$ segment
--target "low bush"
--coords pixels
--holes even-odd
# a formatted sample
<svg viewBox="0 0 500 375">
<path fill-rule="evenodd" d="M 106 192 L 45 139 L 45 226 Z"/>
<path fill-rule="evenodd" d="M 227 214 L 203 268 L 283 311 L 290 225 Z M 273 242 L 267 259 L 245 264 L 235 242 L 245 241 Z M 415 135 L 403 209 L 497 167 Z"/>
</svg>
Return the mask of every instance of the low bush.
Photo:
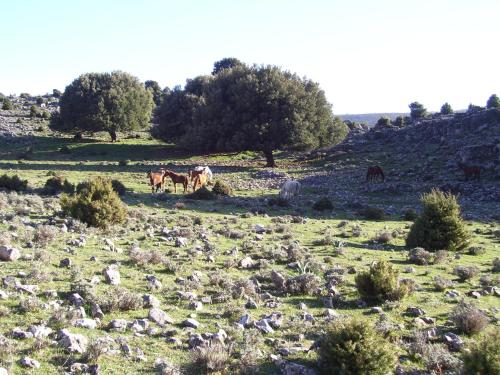
<svg viewBox="0 0 500 375">
<path fill-rule="evenodd" d="M 419 265 L 428 265 L 430 262 L 432 257 L 431 253 L 420 247 L 416 247 L 418 248 L 411 249 L 408 254 L 408 258 L 409 262 Z"/>
<path fill-rule="evenodd" d="M 479 272 L 479 270 L 477 266 L 456 266 L 453 271 L 453 274 L 457 276 L 461 282 L 471 279 L 476 276 Z"/>
<path fill-rule="evenodd" d="M 468 254 L 471 255 L 482 255 L 486 253 L 486 249 L 484 247 L 480 246 L 473 246 L 475 247 L 470 247 L 468 250 Z"/>
<path fill-rule="evenodd" d="M 318 353 L 318 366 L 322 374 L 369 375 L 384 375 L 392 373 L 397 361 L 397 357 L 393 346 L 380 334 L 370 325 L 365 321 L 349 319 L 350 320 L 338 320 L 327 326 L 326 331 L 320 340 L 320 347 Z"/>
<path fill-rule="evenodd" d="M 229 196 L 233 194 L 233 190 L 232 189 L 229 185 L 224 182 L 220 180 L 216 180 L 212 190 L 213 193 L 218 195 Z"/>
<path fill-rule="evenodd" d="M 190 357 L 193 364 L 202 374 L 216 373 L 223 373 L 231 365 L 231 355 L 230 348 L 216 342 L 211 342 L 210 344 L 203 346 L 196 347 L 190 351 Z"/>
<path fill-rule="evenodd" d="M 484 329 L 489 322 L 489 318 L 481 311 L 472 304 L 462 301 L 453 309 L 450 315 L 450 319 L 455 325 L 458 331 L 469 335 L 478 333 Z"/>
<path fill-rule="evenodd" d="M 403 216 L 404 220 L 409 221 L 413 221 L 418 217 L 418 213 L 414 209 L 410 208 L 404 211 Z"/>
<path fill-rule="evenodd" d="M 494 273 L 500 272 L 500 258 L 496 257 L 492 262 L 492 272 L 496 272 Z"/>
<path fill-rule="evenodd" d="M 301 275 L 289 278 L 286 281 L 286 291 L 292 295 L 313 295 L 317 291 L 321 284 L 321 280 L 315 275 L 310 273 L 306 273 Z"/>
<path fill-rule="evenodd" d="M 449 255 L 449 252 L 445 250 L 439 250 L 434 254 L 433 263 L 435 264 L 439 264 L 444 262 L 448 259 Z"/>
<path fill-rule="evenodd" d="M 327 197 L 322 197 L 314 203 L 312 207 L 314 210 L 321 211 L 329 211 L 334 209 L 333 204 L 331 200 Z"/>
<path fill-rule="evenodd" d="M 45 183 L 43 190 L 44 194 L 51 195 L 56 195 L 63 192 L 67 194 L 73 194 L 76 187 L 67 180 L 67 179 L 62 176 L 55 176 L 48 179 Z"/>
<path fill-rule="evenodd" d="M 40 225 L 36 228 L 34 236 L 34 242 L 39 245 L 41 246 L 45 246 L 49 244 L 55 240 L 59 231 L 57 227 L 49 225 Z"/>
<path fill-rule="evenodd" d="M 130 164 L 130 160 L 126 159 L 128 160 L 120 160 L 118 163 L 119 166 L 126 166 Z"/>
<path fill-rule="evenodd" d="M 464 365 L 465 374 L 487 375 L 494 374 L 500 374 L 500 328 L 494 327 L 491 329 L 484 333 L 476 342 L 471 344 L 468 351 L 463 351 L 462 357 Z"/>
<path fill-rule="evenodd" d="M 367 301 L 378 302 L 382 302 L 386 300 L 397 300 L 401 299 L 411 292 L 408 286 L 398 280 L 398 272 L 388 261 L 373 262 L 368 271 L 357 274 L 355 280 L 358 291 L 361 297 Z"/>
<path fill-rule="evenodd" d="M 125 205 L 123 204 L 118 195 L 113 189 L 111 181 L 101 177 L 97 177 L 77 186 L 77 192 L 75 196 L 69 196 L 64 194 L 61 198 L 61 206 L 64 213 L 91 226 L 102 228 L 106 228 L 110 225 L 120 223 L 125 221 L 127 213 Z"/>
<path fill-rule="evenodd" d="M 271 206 L 285 207 L 289 206 L 289 202 L 287 199 L 279 197 L 275 198 L 270 198 L 268 201 L 268 205 Z"/>
<path fill-rule="evenodd" d="M 201 200 L 212 200 L 217 199 L 217 195 L 212 191 L 211 191 L 205 187 L 207 186 L 202 186 L 202 187 L 190 194 L 186 196 L 188 199 Z"/>
<path fill-rule="evenodd" d="M 365 207 L 358 212 L 358 214 L 367 220 L 384 220 L 385 216 L 385 212 L 381 209 L 376 207 Z"/>
<path fill-rule="evenodd" d="M 26 180 L 22 180 L 18 175 L 14 175 L 10 176 L 6 174 L 5 174 L 1 176 L 0 177 L 0 188 L 4 188 L 10 191 L 22 191 L 26 190 L 28 185 L 28 181 Z"/>
<path fill-rule="evenodd" d="M 407 247 L 421 247 L 433 251 L 443 249 L 453 251 L 463 250 L 467 245 L 469 236 L 467 232 L 465 224 L 460 214 L 460 207 L 454 195 L 433 189 L 430 193 L 424 194 L 421 199 L 423 207 L 423 212 L 415 221 L 411 228 L 406 241 Z"/>
<path fill-rule="evenodd" d="M 390 242 L 393 238 L 392 234 L 390 232 L 384 231 L 376 234 L 371 240 L 376 243 L 382 244 L 386 244 Z"/>
</svg>

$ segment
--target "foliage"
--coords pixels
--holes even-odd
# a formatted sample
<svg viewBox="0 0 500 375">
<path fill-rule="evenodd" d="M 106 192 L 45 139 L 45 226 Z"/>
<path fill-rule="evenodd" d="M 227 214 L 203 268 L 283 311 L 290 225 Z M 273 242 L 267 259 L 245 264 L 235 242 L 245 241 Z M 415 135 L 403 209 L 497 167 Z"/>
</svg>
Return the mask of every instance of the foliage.
<svg viewBox="0 0 500 375">
<path fill-rule="evenodd" d="M 53 92 L 52 96 L 56 98 L 60 98 L 62 96 L 62 92 L 61 91 L 57 89 L 53 89 Z"/>
<path fill-rule="evenodd" d="M 416 247 L 418 248 L 411 249 L 408 254 L 408 260 L 412 263 L 420 265 L 427 265 L 430 263 L 431 259 L 431 253 L 420 247 Z"/>
<path fill-rule="evenodd" d="M 122 196 L 126 194 L 126 188 L 124 184 L 120 181 L 116 179 L 112 179 L 111 182 L 113 190 L 120 196 Z"/>
<path fill-rule="evenodd" d="M 451 251 L 456 251 L 464 249 L 467 245 L 469 236 L 467 232 L 465 224 L 460 214 L 460 207 L 454 195 L 434 189 L 429 193 L 425 194 L 421 197 L 421 202 L 423 206 L 422 214 L 417 218 L 411 228 L 406 241 L 407 247 L 422 247 L 429 250 L 434 250 L 445 249 Z"/>
<path fill-rule="evenodd" d="M 265 154 L 268 166 L 274 166 L 273 151 L 280 148 L 308 149 L 336 144 L 347 134 L 347 127 L 338 119 L 333 117 L 330 105 L 318 84 L 272 66 L 258 66 L 248 67 L 242 63 L 229 69 L 225 68 L 208 77 L 202 76 L 188 81 L 184 90 L 176 89 L 166 97 L 158 112 L 159 124 L 154 136 L 170 142 L 175 142 L 190 150 L 196 149 L 202 152 L 227 151 L 260 151 Z"/>
<path fill-rule="evenodd" d="M 233 194 L 233 190 L 232 189 L 229 185 L 224 182 L 220 180 L 216 180 L 212 189 L 212 192 L 217 195 L 229 196 Z"/>
<path fill-rule="evenodd" d="M 488 375 L 491 374 L 500 374 L 500 329 L 497 327 L 493 327 L 492 329 L 485 332 L 476 342 L 471 344 L 468 351 L 463 352 L 462 357 L 464 364 L 464 369 L 466 374 Z"/>
<path fill-rule="evenodd" d="M 163 99 L 163 92 L 157 81 L 151 80 L 149 80 L 144 83 L 146 89 L 151 92 L 153 100 L 156 106 L 160 105 Z"/>
<path fill-rule="evenodd" d="M 53 121 L 50 126 L 55 130 L 70 132 L 85 132 L 106 131 L 111 135 L 112 139 L 116 137 L 116 131 L 139 130 L 145 128 L 150 120 L 153 103 L 151 94 L 138 79 L 126 73 L 120 71 L 109 73 L 91 73 L 83 74 L 67 86 L 60 100 L 60 121 Z"/>
<path fill-rule="evenodd" d="M 284 207 L 288 207 L 290 204 L 288 200 L 284 198 L 280 197 L 275 197 L 277 198 L 270 198 L 268 201 L 268 205 L 272 207 L 273 206 Z"/>
<path fill-rule="evenodd" d="M 404 220 L 409 221 L 414 221 L 418 216 L 418 214 L 415 209 L 409 208 L 405 210 L 403 216 Z"/>
<path fill-rule="evenodd" d="M 393 124 L 394 126 L 399 127 L 403 127 L 407 124 L 408 120 L 408 117 L 398 116 L 394 119 Z"/>
<path fill-rule="evenodd" d="M 6 98 L 4 98 L 3 101 L 2 110 L 10 110 L 14 109 L 14 106 L 10 99 Z"/>
<path fill-rule="evenodd" d="M 383 116 L 379 118 L 375 126 L 378 127 L 384 128 L 385 127 L 390 127 L 391 125 L 391 121 L 389 117 Z"/>
<path fill-rule="evenodd" d="M 27 189 L 28 184 L 28 180 L 22 180 L 18 175 L 14 175 L 10 176 L 6 174 L 3 174 L 0 178 L 0 188 L 4 188 L 10 191 L 23 191 Z"/>
<path fill-rule="evenodd" d="M 123 222 L 126 217 L 126 208 L 113 188 L 110 180 L 101 177 L 97 177 L 77 186 L 77 194 L 72 197 L 64 194 L 61 199 L 61 206 L 65 214 L 69 215 L 91 226 L 103 228 L 107 228 L 109 225 Z"/>
<path fill-rule="evenodd" d="M 214 192 L 209 190 L 204 186 L 197 190 L 187 196 L 187 198 L 197 200 L 213 200 L 217 198 L 217 196 Z"/>
<path fill-rule="evenodd" d="M 467 113 L 472 114 L 477 113 L 483 110 L 484 109 L 480 106 L 475 105 L 471 103 L 468 107 L 467 109 Z"/>
<path fill-rule="evenodd" d="M 212 75 L 215 75 L 219 73 L 224 69 L 230 69 L 235 67 L 244 65 L 241 61 L 236 58 L 230 57 L 228 58 L 224 58 L 214 63 L 213 72 L 212 70 Z"/>
<path fill-rule="evenodd" d="M 399 282 L 398 277 L 398 272 L 391 264 L 386 261 L 379 261 L 371 264 L 369 270 L 358 274 L 355 279 L 356 285 L 359 293 L 364 300 L 376 302 L 382 302 L 386 300 L 396 300 L 401 299 L 410 292 L 405 284 Z"/>
<path fill-rule="evenodd" d="M 326 331 L 321 340 L 318 355 L 318 361 L 320 372 L 324 374 L 367 375 L 385 375 L 392 372 L 396 364 L 396 356 L 395 351 L 390 343 L 385 339 L 370 325 L 364 321 L 358 320 L 351 319 L 335 321 L 327 327 Z"/>
<path fill-rule="evenodd" d="M 496 94 L 492 94 L 489 98 L 486 105 L 487 108 L 500 108 L 500 99 Z"/>
<path fill-rule="evenodd" d="M 33 118 L 39 117 L 41 116 L 41 112 L 39 108 L 37 106 L 33 105 L 30 108 L 30 117 Z"/>
<path fill-rule="evenodd" d="M 471 279 L 476 276 L 479 272 L 479 271 L 478 267 L 474 266 L 456 266 L 453 271 L 453 273 L 457 276 L 458 276 L 459 280 L 463 282 L 467 280 Z"/>
<path fill-rule="evenodd" d="M 331 200 L 327 197 L 322 197 L 314 203 L 312 207 L 313 209 L 318 211 L 333 210 L 333 204 Z"/>
<path fill-rule="evenodd" d="M 426 109 L 421 103 L 417 102 L 413 102 L 409 104 L 410 112 L 410 116 L 412 121 L 418 120 L 423 118 L 427 116 L 427 111 Z"/>
<path fill-rule="evenodd" d="M 446 102 L 441 107 L 440 112 L 442 115 L 446 115 L 453 114 L 454 112 L 450 104 Z"/>
<path fill-rule="evenodd" d="M 453 309 L 450 315 L 450 320 L 453 321 L 455 325 L 459 331 L 469 335 L 477 333 L 483 330 L 489 321 L 488 317 L 481 311 L 472 304 L 462 301 Z"/>
<path fill-rule="evenodd" d="M 496 272 L 494 273 L 500 272 L 500 258 L 497 257 L 493 259 L 492 264 L 492 272 Z"/>
<path fill-rule="evenodd" d="M 62 176 L 55 176 L 48 179 L 45 183 L 43 191 L 45 194 L 52 195 L 56 195 L 62 192 L 69 194 L 73 194 L 76 187 L 67 180 L 67 179 Z"/>
<path fill-rule="evenodd" d="M 207 345 L 196 347 L 190 351 L 191 362 L 204 374 L 213 373 L 220 373 L 227 369 L 231 363 L 231 355 L 230 348 L 215 341 Z"/>
<path fill-rule="evenodd" d="M 369 206 L 362 209 L 358 212 L 362 217 L 368 220 L 383 220 L 385 217 L 385 213 L 382 209 L 375 207 L 369 207 Z"/>
</svg>

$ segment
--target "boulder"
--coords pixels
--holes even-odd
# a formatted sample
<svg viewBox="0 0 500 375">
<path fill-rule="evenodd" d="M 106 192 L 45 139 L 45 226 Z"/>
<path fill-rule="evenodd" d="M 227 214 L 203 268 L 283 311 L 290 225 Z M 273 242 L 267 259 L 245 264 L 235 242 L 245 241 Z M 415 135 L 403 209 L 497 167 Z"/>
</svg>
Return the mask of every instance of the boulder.
<svg viewBox="0 0 500 375">
<path fill-rule="evenodd" d="M 72 353 L 76 353 L 83 354 L 86 350 L 88 343 L 88 339 L 84 336 L 80 334 L 74 334 L 70 333 L 67 329 L 63 329 L 58 332 L 58 344 L 69 352 Z"/>
<path fill-rule="evenodd" d="M 16 248 L 15 248 L 8 246 L 3 245 L 1 246 L 0 247 L 0 260 L 3 261 L 14 261 L 18 260 L 21 256 L 21 252 Z"/>
<path fill-rule="evenodd" d="M 121 282 L 120 278 L 120 274 L 116 266 L 108 266 L 110 267 L 106 267 L 103 271 L 103 273 L 106 283 L 113 285 L 119 285 Z"/>
<path fill-rule="evenodd" d="M 152 308 L 149 312 L 148 318 L 156 323 L 161 326 L 167 324 L 173 324 L 174 320 L 165 312 L 159 308 Z"/>
</svg>

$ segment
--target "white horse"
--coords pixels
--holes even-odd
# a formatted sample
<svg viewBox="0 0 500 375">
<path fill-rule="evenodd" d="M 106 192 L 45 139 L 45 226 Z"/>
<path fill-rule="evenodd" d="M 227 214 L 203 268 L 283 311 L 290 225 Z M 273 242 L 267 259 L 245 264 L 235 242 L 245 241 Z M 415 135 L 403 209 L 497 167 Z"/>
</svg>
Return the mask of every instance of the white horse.
<svg viewBox="0 0 500 375">
<path fill-rule="evenodd" d="M 299 182 L 294 180 L 287 180 L 282 186 L 279 195 L 279 197 L 285 199 L 289 199 L 299 194 L 301 186 Z"/>
<path fill-rule="evenodd" d="M 212 172 L 208 166 L 198 166 L 194 168 L 194 171 L 200 172 L 198 171 L 203 171 L 203 173 L 207 175 L 207 181 L 209 182 L 211 181 L 213 176 Z"/>
</svg>

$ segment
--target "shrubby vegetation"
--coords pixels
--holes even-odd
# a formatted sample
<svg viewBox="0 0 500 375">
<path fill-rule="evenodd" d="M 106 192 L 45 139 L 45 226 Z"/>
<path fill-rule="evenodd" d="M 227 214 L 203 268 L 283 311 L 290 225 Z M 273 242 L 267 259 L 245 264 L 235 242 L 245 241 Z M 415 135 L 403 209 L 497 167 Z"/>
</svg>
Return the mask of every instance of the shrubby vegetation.
<svg viewBox="0 0 500 375">
<path fill-rule="evenodd" d="M 349 319 L 336 321 L 328 326 L 325 333 L 322 338 L 318 354 L 319 362 L 319 367 L 322 374 L 368 375 L 385 375 L 392 372 L 396 364 L 397 357 L 393 346 L 385 339 L 370 325 L 365 321 Z"/>
<path fill-rule="evenodd" d="M 281 148 L 308 149 L 330 145 L 337 143 L 347 134 L 347 129 L 340 119 L 333 117 L 330 105 L 318 84 L 273 66 L 247 66 L 230 59 L 216 63 L 213 76 L 200 76 L 188 81 L 183 89 L 177 88 L 166 96 L 158 112 L 159 126 L 154 132 L 155 136 L 169 142 L 173 142 L 190 149 L 204 152 L 223 151 L 260 151 L 265 154 L 268 166 L 275 166 L 273 151 Z"/>
<path fill-rule="evenodd" d="M 217 195 L 228 196 L 232 195 L 233 194 L 233 190 L 232 189 L 229 185 L 224 182 L 220 180 L 216 180 L 212 189 L 212 192 Z"/>
<path fill-rule="evenodd" d="M 410 116 L 412 121 L 419 120 L 427 116 L 427 111 L 426 109 L 421 103 L 417 102 L 413 102 L 409 104 L 410 112 Z"/>
<path fill-rule="evenodd" d="M 486 375 L 495 374 L 500 374 L 500 328 L 494 326 L 492 329 L 486 332 L 475 342 L 470 345 L 469 350 L 463 352 L 462 356 L 464 364 L 464 370 L 466 374 Z"/>
<path fill-rule="evenodd" d="M 62 176 L 55 176 L 48 179 L 45 184 L 43 190 L 44 194 L 54 195 L 58 194 L 62 192 L 69 194 L 73 194 L 76 187 L 67 180 L 67 179 Z"/>
<path fill-rule="evenodd" d="M 467 232 L 465 224 L 460 214 L 460 207 L 454 195 L 437 190 L 432 190 L 431 192 L 423 195 L 421 199 L 423 207 L 422 214 L 415 221 L 411 228 L 406 241 L 407 247 L 422 247 L 428 250 L 434 250 L 445 249 L 451 251 L 456 251 L 464 249 L 467 245 L 469 236 Z"/>
<path fill-rule="evenodd" d="M 18 175 L 14 175 L 10 176 L 6 174 L 4 174 L 0 176 L 0 188 L 4 188 L 11 191 L 21 191 L 26 190 L 28 185 L 28 181 L 26 180 L 22 180 Z"/>
<path fill-rule="evenodd" d="M 333 208 L 333 204 L 329 198 L 327 197 L 322 197 L 313 204 L 312 208 L 315 210 L 319 211 L 332 210 Z"/>
<path fill-rule="evenodd" d="M 84 183 L 80 183 L 77 187 L 77 192 L 75 196 L 63 195 L 61 199 L 61 207 L 66 214 L 83 222 L 91 226 L 105 228 L 110 225 L 120 223 L 125 220 L 127 211 L 125 206 L 120 199 L 118 195 L 113 189 L 111 181 L 101 177 L 96 177 Z"/>
<path fill-rule="evenodd" d="M 120 131 L 139 130 L 148 126 L 151 116 L 153 105 L 152 95 L 137 78 L 123 72 L 114 72 L 110 73 L 88 73 L 82 75 L 67 86 L 60 100 L 60 116 L 51 121 L 51 127 L 55 130 L 77 133 L 86 132 L 105 131 L 109 133 L 112 140 L 116 140 L 116 133 Z"/>
</svg>

